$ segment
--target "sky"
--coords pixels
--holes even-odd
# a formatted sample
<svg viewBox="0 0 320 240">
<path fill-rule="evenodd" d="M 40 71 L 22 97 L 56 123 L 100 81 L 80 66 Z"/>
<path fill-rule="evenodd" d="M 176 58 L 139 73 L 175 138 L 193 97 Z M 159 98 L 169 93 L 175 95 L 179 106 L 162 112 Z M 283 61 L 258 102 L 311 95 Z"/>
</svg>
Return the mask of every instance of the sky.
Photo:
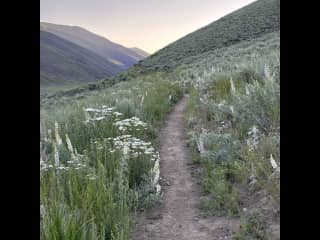
<svg viewBox="0 0 320 240">
<path fill-rule="evenodd" d="M 255 1 L 256 0 L 40 0 L 40 21 L 66 25 L 79 26 L 126 47 L 138 47 L 150 53 L 153 53 L 180 38 L 220 18 L 229 13 Z"/>
</svg>

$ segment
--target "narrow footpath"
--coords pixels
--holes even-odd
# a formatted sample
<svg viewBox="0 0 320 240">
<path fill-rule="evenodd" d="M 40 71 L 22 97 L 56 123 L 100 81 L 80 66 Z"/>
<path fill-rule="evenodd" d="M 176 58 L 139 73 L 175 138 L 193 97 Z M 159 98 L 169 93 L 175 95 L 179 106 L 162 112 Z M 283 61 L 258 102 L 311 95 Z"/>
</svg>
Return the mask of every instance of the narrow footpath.
<svg viewBox="0 0 320 240">
<path fill-rule="evenodd" d="M 188 99 L 183 98 L 174 108 L 168 117 L 165 125 L 160 134 L 160 170 L 161 179 L 160 183 L 163 191 L 159 204 L 151 209 L 140 214 L 133 240 L 207 240 L 232 239 L 231 235 L 239 226 L 239 222 L 222 217 L 201 218 L 199 207 L 201 192 L 200 180 L 193 173 L 199 169 L 192 163 L 185 141 L 183 118 L 183 113 Z"/>
</svg>

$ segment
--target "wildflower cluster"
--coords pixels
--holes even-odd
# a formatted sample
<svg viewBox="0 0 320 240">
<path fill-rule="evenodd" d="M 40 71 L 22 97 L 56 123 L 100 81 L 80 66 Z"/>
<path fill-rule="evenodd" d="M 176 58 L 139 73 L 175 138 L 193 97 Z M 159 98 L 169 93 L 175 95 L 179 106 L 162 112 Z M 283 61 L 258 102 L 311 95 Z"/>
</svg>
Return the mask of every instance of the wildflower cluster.
<svg viewBox="0 0 320 240">
<path fill-rule="evenodd" d="M 151 178 L 151 187 L 155 189 L 156 189 L 156 194 L 160 193 L 161 188 L 159 184 L 160 173 L 160 169 L 159 165 L 160 157 L 158 152 L 152 146 L 151 142 L 146 142 L 138 138 L 134 137 L 130 135 L 122 135 L 115 138 L 109 138 L 107 139 L 112 141 L 115 148 L 116 149 L 125 151 L 125 155 L 127 156 L 129 160 L 135 158 L 139 157 L 143 155 L 147 155 L 150 156 L 150 159 L 153 163 L 153 167 L 152 167 L 150 172 Z M 114 149 L 110 149 L 111 152 L 115 151 Z"/>
<path fill-rule="evenodd" d="M 151 145 L 151 142 L 146 142 L 130 135 L 122 135 L 115 138 L 108 138 L 108 140 L 112 140 L 113 143 L 116 149 L 121 150 L 126 146 L 129 148 L 127 153 L 128 153 L 130 157 L 137 157 L 143 154 L 151 155 L 151 160 L 155 160 L 157 156 L 157 152 L 155 150 Z M 114 151 L 112 148 L 110 151 Z"/>
<path fill-rule="evenodd" d="M 109 107 L 104 105 L 100 108 L 88 108 L 84 109 L 85 112 L 89 114 L 89 115 L 86 120 L 86 123 L 90 122 L 99 121 L 103 120 L 107 118 L 111 118 L 114 117 L 117 121 L 118 119 L 118 117 L 123 115 L 122 113 L 115 111 L 114 112 L 115 108 L 113 107 Z"/>
<path fill-rule="evenodd" d="M 112 144 L 115 147 L 108 150 L 112 153 L 117 150 L 122 151 L 125 157 L 121 159 L 121 165 L 124 169 L 129 164 L 125 161 L 129 161 L 132 159 L 147 155 L 154 164 L 150 171 L 152 180 L 152 185 L 157 191 L 158 194 L 161 188 L 159 184 L 158 184 L 160 172 L 159 163 L 159 153 L 152 146 L 152 142 L 146 142 L 127 133 L 133 133 L 137 131 L 147 130 L 147 123 L 143 122 L 137 117 L 133 117 L 125 119 L 119 119 L 118 117 L 122 116 L 122 113 L 116 112 L 114 107 L 103 106 L 100 108 L 89 108 L 85 109 L 85 112 L 90 113 L 94 117 L 88 118 L 86 122 L 95 121 L 101 121 L 106 119 L 110 121 L 116 121 L 111 124 L 117 127 L 119 131 L 123 134 L 114 138 L 107 138 Z"/>
<path fill-rule="evenodd" d="M 52 143 L 53 149 L 53 156 L 54 162 L 52 163 L 47 156 L 45 159 L 42 155 L 40 161 L 40 174 L 42 174 L 50 169 L 56 170 L 59 171 L 63 170 L 64 171 L 85 169 L 90 172 L 91 171 L 88 166 L 84 163 L 83 159 L 83 155 L 78 154 L 77 150 L 73 147 L 70 139 L 68 135 L 66 133 L 66 143 L 68 151 L 70 155 L 70 160 L 69 160 L 64 163 L 63 164 L 60 158 L 60 149 L 64 147 L 63 144 L 62 140 L 59 133 L 59 126 L 58 122 L 55 122 L 55 139 L 50 139 L 52 138 L 46 139 L 43 141 L 48 144 Z M 89 175 L 88 174 L 89 179 L 92 179 L 96 176 L 93 174 Z M 51 130 L 48 130 L 49 134 L 50 137 L 51 134 Z"/>
<path fill-rule="evenodd" d="M 135 130 L 139 131 L 140 130 L 145 129 L 146 131 L 147 127 L 147 124 L 142 121 L 138 118 L 136 117 L 132 117 L 132 118 L 121 120 L 114 123 L 115 127 L 116 125 L 120 131 Z"/>
</svg>

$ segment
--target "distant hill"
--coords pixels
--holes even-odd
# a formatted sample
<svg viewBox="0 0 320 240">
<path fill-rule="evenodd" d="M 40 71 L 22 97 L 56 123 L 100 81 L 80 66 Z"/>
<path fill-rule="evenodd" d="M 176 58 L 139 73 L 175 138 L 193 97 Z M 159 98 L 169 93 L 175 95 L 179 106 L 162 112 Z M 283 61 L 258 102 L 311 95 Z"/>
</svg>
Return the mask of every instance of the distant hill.
<svg viewBox="0 0 320 240">
<path fill-rule="evenodd" d="M 134 64 L 148 56 L 149 54 L 142 50 L 137 48 L 126 48 L 107 39 L 99 36 L 84 29 L 76 26 L 67 26 L 48 23 L 40 22 L 40 86 L 41 92 L 61 90 L 77 86 L 81 84 L 92 82 L 113 76 L 127 69 Z"/>
<path fill-rule="evenodd" d="M 148 57 L 150 54 L 145 51 L 135 47 L 130 49 L 132 50 L 141 56 L 146 57 Z"/>
<path fill-rule="evenodd" d="M 69 41 L 63 39 L 51 33 L 43 31 L 40 31 L 40 84 L 42 89 L 48 86 L 59 86 L 80 83 L 87 83 L 113 75 L 121 71 L 117 66 L 109 62 L 100 56 Z"/>
<path fill-rule="evenodd" d="M 137 62 L 145 58 L 148 54 L 143 51 L 139 49 L 133 49 L 127 48 L 119 44 L 113 42 L 105 38 L 86 30 L 86 29 L 76 26 L 71 26 L 52 24 L 53 23 L 40 22 L 40 28 L 42 31 L 46 31 L 56 35 L 59 37 L 74 43 L 82 47 L 91 51 L 100 56 L 106 60 L 118 66 L 119 70 L 124 70 L 130 67 Z"/>
<path fill-rule="evenodd" d="M 196 31 L 189 34 L 155 53 L 144 60 L 138 65 L 142 66 L 145 70 L 169 69 L 174 67 L 183 63 L 190 63 L 198 56 L 206 52 L 214 50 L 222 47 L 226 47 L 246 40 L 254 39 L 268 33 L 275 32 L 280 30 L 280 0 L 259 0 L 231 13 L 208 25 Z"/>
</svg>

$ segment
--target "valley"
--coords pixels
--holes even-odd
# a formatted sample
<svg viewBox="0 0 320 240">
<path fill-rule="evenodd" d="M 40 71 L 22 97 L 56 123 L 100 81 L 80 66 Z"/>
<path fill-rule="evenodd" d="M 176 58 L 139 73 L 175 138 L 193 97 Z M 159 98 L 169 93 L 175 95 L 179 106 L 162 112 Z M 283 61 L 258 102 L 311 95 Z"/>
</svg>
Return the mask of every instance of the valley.
<svg viewBox="0 0 320 240">
<path fill-rule="evenodd" d="M 74 82 L 70 80 L 69 90 L 50 83 L 53 78 L 42 80 L 55 90 L 41 97 L 40 122 L 40 239 L 103 239 L 126 240 L 188 239 L 273 240 L 280 238 L 280 0 L 258 0 L 180 39 L 149 56 L 134 48 L 134 52 L 143 56 L 139 60 L 133 52 L 129 54 L 134 61 L 123 62 L 127 67 L 117 73 L 113 65 L 122 59 L 114 57 L 115 61 L 97 60 L 101 58 L 106 59 L 99 47 L 79 40 L 77 53 L 69 55 L 69 59 L 80 53 L 98 64 L 89 64 L 75 71 L 83 76 L 93 67 L 107 72 L 86 84 L 89 76 L 78 82 L 81 86 L 73 87 Z M 76 35 L 83 32 L 81 28 L 66 37 L 64 46 L 69 46 Z M 63 28 L 54 30 L 57 38 L 68 35 L 69 30 Z M 68 72 L 73 63 L 68 62 Z M 91 49 L 90 54 L 83 49 Z"/>
<path fill-rule="evenodd" d="M 64 87 L 78 87 L 86 83 L 93 82 L 113 76 L 129 68 L 134 64 L 148 56 L 146 52 L 137 48 L 127 48 L 77 26 L 69 26 L 40 22 L 40 87 L 41 93 L 53 93 Z"/>
</svg>

